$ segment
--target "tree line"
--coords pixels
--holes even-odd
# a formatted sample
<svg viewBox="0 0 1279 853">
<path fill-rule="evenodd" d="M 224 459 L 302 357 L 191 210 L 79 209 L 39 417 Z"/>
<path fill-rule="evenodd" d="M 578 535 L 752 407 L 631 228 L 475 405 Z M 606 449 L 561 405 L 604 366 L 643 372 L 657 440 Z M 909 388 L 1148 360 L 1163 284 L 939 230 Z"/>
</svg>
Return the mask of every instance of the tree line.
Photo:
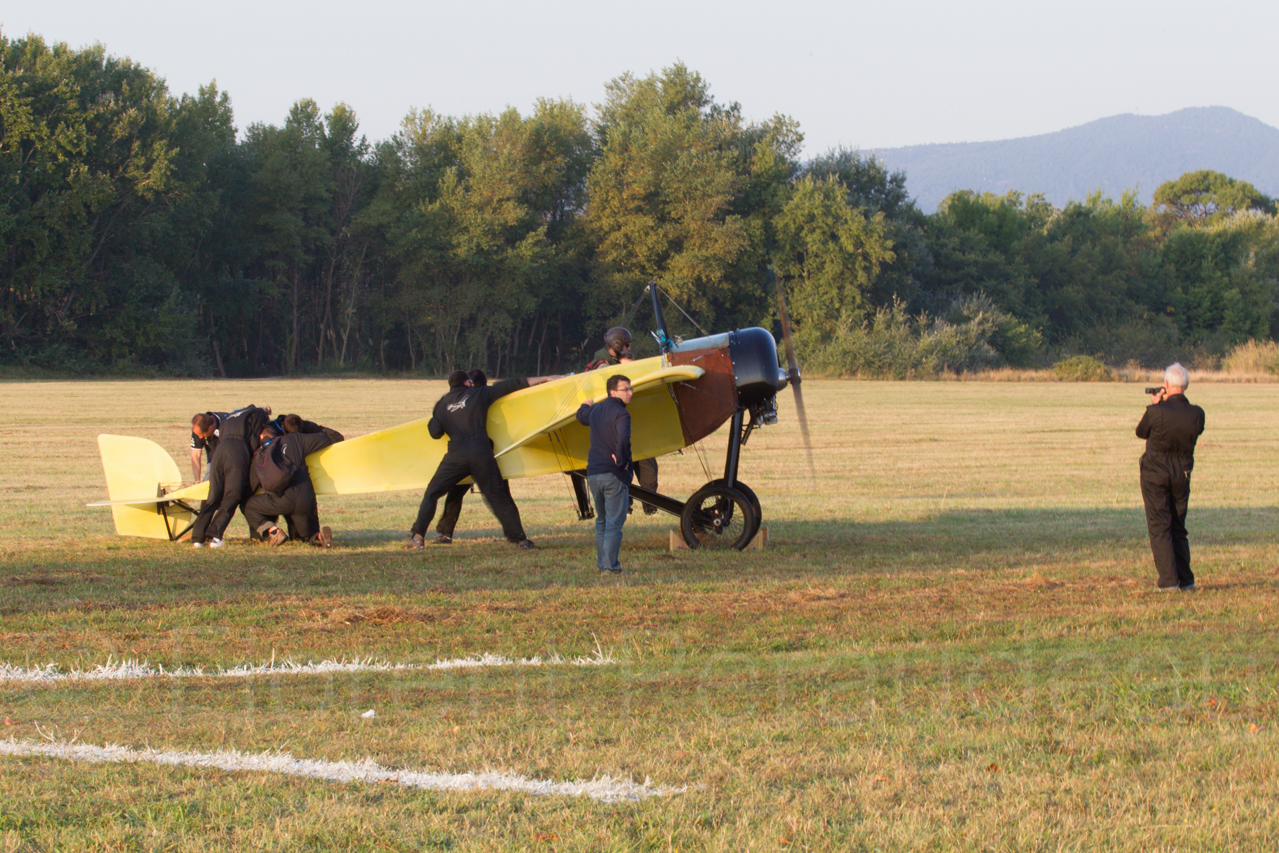
<svg viewBox="0 0 1279 853">
<path fill-rule="evenodd" d="M 840 149 L 803 161 L 801 128 L 785 115 L 750 123 L 736 103 L 718 102 L 701 76 L 679 63 L 643 78 L 625 74 L 609 83 L 600 106 L 544 98 L 530 111 L 455 117 L 415 109 L 391 139 L 368 142 L 351 107 L 298 100 L 280 125 L 253 124 L 237 133 L 228 94 L 213 84 L 176 97 L 152 71 L 96 47 L 81 50 L 0 35 L 0 362 L 74 373 L 130 372 L 238 376 L 351 370 L 432 375 L 474 365 L 502 375 L 578 369 L 653 280 L 679 309 L 665 312 L 677 333 L 776 324 L 770 266 L 783 281 L 806 362 L 828 374 L 881 373 L 904 358 L 920 371 L 1035 365 L 1078 352 L 1114 362 L 1210 361 L 1243 340 L 1273 338 L 1279 318 L 1279 236 L 1274 203 L 1249 185 L 1212 172 L 1193 173 L 1160 187 L 1149 209 L 1130 193 L 1115 201 L 1098 194 L 1058 210 L 1035 195 L 952 193 L 933 214 L 920 211 L 909 197 L 906 174 L 888 172 L 874 156 Z"/>
</svg>

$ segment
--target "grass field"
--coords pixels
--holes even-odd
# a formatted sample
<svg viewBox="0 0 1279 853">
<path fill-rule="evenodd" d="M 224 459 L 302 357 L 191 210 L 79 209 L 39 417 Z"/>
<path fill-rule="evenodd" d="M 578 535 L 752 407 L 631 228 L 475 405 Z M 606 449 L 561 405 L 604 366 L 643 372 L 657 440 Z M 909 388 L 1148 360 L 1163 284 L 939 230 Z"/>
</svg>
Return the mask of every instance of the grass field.
<svg viewBox="0 0 1279 853">
<path fill-rule="evenodd" d="M 456 544 L 411 554 L 401 548 L 420 495 L 399 493 L 321 499 L 321 519 L 335 529 L 334 549 L 250 546 L 238 516 L 221 552 L 114 536 L 109 511 L 83 506 L 106 496 L 94 438 L 101 432 L 147 436 L 171 450 L 186 473 L 190 413 L 254 402 L 301 414 L 354 436 L 423 415 L 444 387 L 429 381 L 0 383 L 0 851 L 69 850 L 1272 850 L 1279 846 L 1279 687 L 1276 385 L 1195 385 L 1188 396 L 1207 410 L 1188 522 L 1199 594 L 1157 595 L 1137 486 L 1142 387 L 1129 384 L 807 382 L 818 472 L 809 477 L 787 392 L 778 426 L 754 433 L 744 451 L 741 477 L 760 495 L 771 540 L 763 552 L 669 552 L 672 517 L 631 517 L 619 579 L 595 571 L 592 524 L 574 520 L 569 486 L 560 476 L 512 482 L 535 552 L 516 553 L 477 497 L 468 498 Z M 661 463 L 662 490 L 683 497 L 723 472 L 723 435 Z M 297 775 L 304 762 L 375 762 L 360 782 Z M 101 764 L 73 748 L 127 747 L 131 761 Z M 295 672 L 288 666 L 324 661 L 404 666 Z M 120 677 L 56 679 L 112 663 Z M 227 756 L 246 756 L 267 769 L 218 769 Z M 506 665 L 426 667 L 499 655 Z"/>
</svg>

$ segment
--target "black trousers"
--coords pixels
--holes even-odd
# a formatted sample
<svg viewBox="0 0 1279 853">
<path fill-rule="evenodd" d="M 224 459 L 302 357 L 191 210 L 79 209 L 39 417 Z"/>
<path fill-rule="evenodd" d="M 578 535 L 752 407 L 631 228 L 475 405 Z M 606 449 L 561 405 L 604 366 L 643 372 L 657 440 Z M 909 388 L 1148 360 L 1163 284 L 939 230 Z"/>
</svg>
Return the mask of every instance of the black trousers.
<svg viewBox="0 0 1279 853">
<path fill-rule="evenodd" d="M 501 525 L 505 536 L 510 542 L 520 542 L 526 538 L 517 507 L 501 474 L 491 447 L 464 447 L 448 450 L 427 487 L 411 532 L 424 536 L 434 518 L 438 502 L 469 475 L 478 486 L 490 509 Z M 456 509 L 460 513 L 460 500 Z"/>
<path fill-rule="evenodd" d="M 465 496 L 472 488 L 468 485 L 457 485 L 450 489 L 446 495 L 443 511 L 436 526 L 437 534 L 452 537 L 455 530 Z"/>
<path fill-rule="evenodd" d="M 1157 583 L 1160 588 L 1185 587 L 1194 583 L 1194 576 L 1190 567 L 1190 551 L 1185 521 L 1187 515 L 1193 457 L 1177 455 L 1146 453 L 1140 459 L 1140 481 L 1151 547 L 1158 575 Z"/>
<path fill-rule="evenodd" d="M 251 529 L 260 536 L 272 526 L 277 526 L 281 515 L 286 517 L 291 537 L 310 541 L 319 534 L 319 526 L 317 498 L 309 477 L 303 477 L 289 486 L 280 497 L 266 492 L 255 494 L 245 503 L 243 511 Z"/>
<path fill-rule="evenodd" d="M 443 511 L 436 526 L 437 534 L 452 537 L 455 530 L 465 496 L 471 491 L 471 485 L 457 485 L 448 491 L 445 500 Z M 509 482 L 502 479 L 501 488 L 505 490 L 507 497 L 510 497 Z"/>
<path fill-rule="evenodd" d="M 658 464 L 655 458 L 634 461 L 636 478 L 641 487 L 652 491 L 658 491 Z M 651 514 L 657 511 L 655 507 L 645 503 L 643 505 L 645 512 Z"/>
<path fill-rule="evenodd" d="M 222 538 L 237 509 L 242 509 L 244 503 L 252 492 L 249 475 L 252 453 L 248 445 L 241 439 L 229 436 L 220 441 L 210 461 L 208 497 L 195 521 L 191 540 L 198 543 L 214 538 Z"/>
</svg>

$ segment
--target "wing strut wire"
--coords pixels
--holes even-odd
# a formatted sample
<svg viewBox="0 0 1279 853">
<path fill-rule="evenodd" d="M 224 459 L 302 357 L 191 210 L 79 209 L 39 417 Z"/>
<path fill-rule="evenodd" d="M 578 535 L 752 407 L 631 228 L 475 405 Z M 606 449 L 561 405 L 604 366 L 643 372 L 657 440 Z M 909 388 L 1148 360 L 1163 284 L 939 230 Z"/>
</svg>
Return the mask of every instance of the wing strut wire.
<svg viewBox="0 0 1279 853">
<path fill-rule="evenodd" d="M 646 293 L 642 293 L 641 295 L 626 313 L 618 325 L 624 326 L 628 326 L 631 319 L 635 314 L 640 305 L 644 300 Z"/>
<path fill-rule="evenodd" d="M 654 282 L 650 282 L 651 286 L 657 289 L 658 293 L 665 298 L 667 302 L 676 308 L 702 336 L 709 336 L 709 332 L 693 319 L 690 314 L 679 305 L 670 294 L 661 288 Z M 646 289 L 626 313 L 618 325 L 629 327 L 629 323 L 648 294 L 648 290 Z"/>
<path fill-rule="evenodd" d="M 567 449 L 567 445 L 562 434 L 561 430 L 555 430 L 548 433 L 549 443 L 568 485 L 576 503 L 577 499 L 577 493 L 571 479 L 575 476 L 567 468 L 571 461 L 571 457 Z"/>
<path fill-rule="evenodd" d="M 703 336 L 709 336 L 709 333 L 694 320 L 668 293 L 660 288 L 654 282 L 653 284 L 669 303 L 675 307 L 699 332 Z"/>
</svg>

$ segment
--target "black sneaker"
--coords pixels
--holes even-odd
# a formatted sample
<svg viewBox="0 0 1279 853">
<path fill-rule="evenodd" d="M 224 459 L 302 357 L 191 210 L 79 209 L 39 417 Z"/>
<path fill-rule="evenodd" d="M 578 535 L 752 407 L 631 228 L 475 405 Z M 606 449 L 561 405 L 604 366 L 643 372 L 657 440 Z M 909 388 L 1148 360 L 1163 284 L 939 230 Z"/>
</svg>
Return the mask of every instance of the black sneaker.
<svg viewBox="0 0 1279 853">
<path fill-rule="evenodd" d="M 447 545 L 452 543 L 452 536 L 441 534 L 433 540 L 432 544 L 443 545 Z"/>
<path fill-rule="evenodd" d="M 517 547 L 521 550 L 527 551 L 536 549 L 536 545 L 528 538 L 517 543 Z"/>
<path fill-rule="evenodd" d="M 625 569 L 620 566 L 616 568 L 600 568 L 600 572 L 607 574 L 620 574 L 625 573 Z"/>
<path fill-rule="evenodd" d="M 413 534 L 404 547 L 409 550 L 425 550 L 425 545 L 423 536 L 419 534 Z"/>
</svg>

